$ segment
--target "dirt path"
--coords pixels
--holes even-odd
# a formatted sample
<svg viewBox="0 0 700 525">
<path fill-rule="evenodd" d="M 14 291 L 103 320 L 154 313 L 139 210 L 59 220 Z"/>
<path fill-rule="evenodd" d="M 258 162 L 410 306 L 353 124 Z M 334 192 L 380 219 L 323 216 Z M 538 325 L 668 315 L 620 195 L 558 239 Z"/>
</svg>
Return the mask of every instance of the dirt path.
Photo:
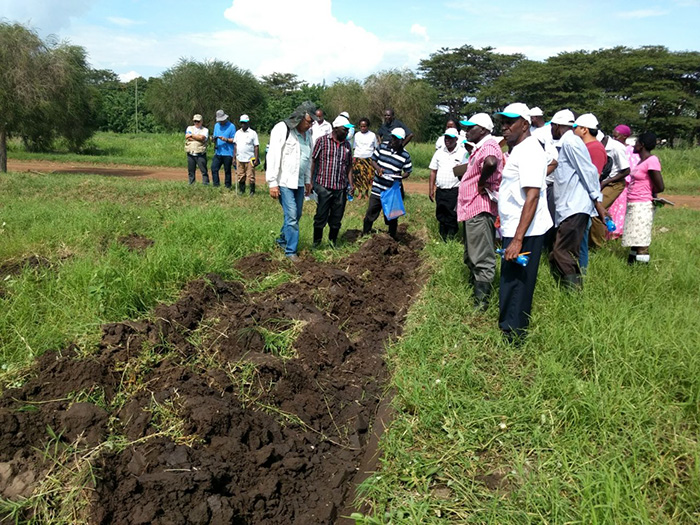
<svg viewBox="0 0 700 525">
<path fill-rule="evenodd" d="M 28 161 L 8 159 L 8 171 L 23 172 L 54 173 L 59 174 L 64 173 L 95 174 L 107 176 L 129 177 L 135 179 L 149 179 L 173 181 L 187 181 L 186 167 L 178 168 L 155 166 L 137 166 L 112 164 L 108 165 L 100 165 L 84 163 L 70 162 L 43 161 L 37 160 Z M 665 198 L 675 203 L 676 207 L 686 207 L 692 209 L 700 210 L 700 195 L 675 195 L 663 194 Z M 406 191 L 410 193 L 420 193 L 427 194 L 428 184 L 427 180 L 409 180 L 404 183 Z"/>
</svg>

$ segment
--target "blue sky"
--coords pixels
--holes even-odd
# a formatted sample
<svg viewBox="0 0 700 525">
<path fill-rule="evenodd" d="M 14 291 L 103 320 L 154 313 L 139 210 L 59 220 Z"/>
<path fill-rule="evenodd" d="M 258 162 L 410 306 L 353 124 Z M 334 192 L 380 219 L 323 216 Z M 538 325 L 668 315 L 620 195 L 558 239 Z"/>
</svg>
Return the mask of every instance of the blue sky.
<svg viewBox="0 0 700 525">
<path fill-rule="evenodd" d="M 124 78 L 157 76 L 183 57 L 199 60 L 214 59 L 225 60 L 261 76 L 275 71 L 295 73 L 305 81 L 331 83 L 339 77 L 363 78 L 384 68 L 415 68 L 419 61 L 442 47 L 456 47 L 467 44 L 477 47 L 491 46 L 502 52 L 519 52 L 538 61 L 563 51 L 617 46 L 663 45 L 673 50 L 700 50 L 700 0 L 551 2 L 435 0 L 431 1 L 357 0 L 229 0 L 174 1 L 152 0 L 0 0 L 0 18 L 32 25 L 44 38 L 48 33 L 86 48 L 93 67 L 111 69 Z"/>
</svg>

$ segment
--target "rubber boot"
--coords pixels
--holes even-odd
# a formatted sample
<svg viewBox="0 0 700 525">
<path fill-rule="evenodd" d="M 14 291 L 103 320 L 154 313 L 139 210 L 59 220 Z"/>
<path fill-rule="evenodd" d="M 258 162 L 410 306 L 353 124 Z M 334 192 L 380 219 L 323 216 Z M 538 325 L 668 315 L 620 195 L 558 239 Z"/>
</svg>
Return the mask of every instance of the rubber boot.
<svg viewBox="0 0 700 525">
<path fill-rule="evenodd" d="M 329 232 L 329 241 L 332 247 L 336 246 L 339 233 L 339 229 L 332 228 Z"/>
<path fill-rule="evenodd" d="M 439 223 L 439 233 L 443 241 L 446 242 L 447 240 L 447 227 L 443 223 Z"/>
<path fill-rule="evenodd" d="M 635 250 L 630 250 L 629 254 L 628 255 L 628 259 L 627 261 L 628 265 L 634 265 L 636 261 L 637 251 Z"/>
<path fill-rule="evenodd" d="M 251 183 L 249 186 L 250 188 L 249 195 L 252 196 L 255 194 L 255 183 Z"/>
<path fill-rule="evenodd" d="M 323 228 L 317 228 L 315 227 L 313 231 L 313 247 L 317 249 L 320 245 L 322 241 L 323 235 Z"/>
<path fill-rule="evenodd" d="M 578 291 L 582 289 L 582 280 L 580 274 L 571 274 L 567 275 L 564 275 L 562 279 L 562 285 L 567 289 L 571 291 Z"/>
<path fill-rule="evenodd" d="M 370 233 L 372 228 L 373 222 L 368 220 L 369 219 L 364 219 L 363 224 L 363 228 L 362 235 L 366 235 Z"/>
<path fill-rule="evenodd" d="M 491 290 L 491 283 L 479 281 L 474 281 L 474 305 L 478 310 L 485 311 L 488 309 Z"/>
<path fill-rule="evenodd" d="M 245 181 L 239 181 L 238 184 L 238 193 L 239 195 L 243 195 L 245 192 Z"/>
<path fill-rule="evenodd" d="M 397 232 L 398 224 L 398 220 L 393 220 L 389 222 L 388 228 L 388 232 L 389 234 L 393 239 L 398 241 Z"/>
<path fill-rule="evenodd" d="M 637 254 L 635 258 L 635 262 L 638 263 L 645 264 L 649 264 L 650 260 L 650 255 L 648 254 Z"/>
</svg>

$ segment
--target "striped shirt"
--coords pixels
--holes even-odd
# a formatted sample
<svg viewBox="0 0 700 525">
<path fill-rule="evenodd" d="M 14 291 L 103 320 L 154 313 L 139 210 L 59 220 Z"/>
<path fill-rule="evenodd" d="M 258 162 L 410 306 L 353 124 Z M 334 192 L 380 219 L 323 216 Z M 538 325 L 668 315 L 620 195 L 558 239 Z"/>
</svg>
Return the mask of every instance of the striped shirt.
<svg viewBox="0 0 700 525">
<path fill-rule="evenodd" d="M 373 181 L 371 193 L 379 197 L 383 191 L 390 188 L 395 180 L 402 180 L 402 172 L 407 173 L 412 173 L 412 166 L 410 154 L 405 150 L 398 152 L 391 148 L 388 141 L 385 141 L 380 144 L 371 157 L 379 166 L 383 170 L 383 174 L 376 173 Z"/>
<path fill-rule="evenodd" d="M 315 162 L 316 170 L 314 182 L 328 189 L 335 190 L 346 189 L 348 185 L 348 171 L 352 163 L 352 152 L 350 144 L 346 139 L 342 142 L 338 142 L 330 135 L 324 135 L 317 140 L 314 146 L 312 156 Z"/>
<path fill-rule="evenodd" d="M 460 182 L 457 207 L 457 220 L 461 222 L 468 220 L 484 212 L 490 213 L 495 216 L 498 214 L 498 204 L 490 198 L 489 191 L 494 198 L 498 195 L 504 163 L 502 151 L 493 136 L 488 135 L 477 144 L 468 161 L 468 169 Z M 490 156 L 496 157 L 497 167 L 495 171 L 486 182 L 487 193 L 484 195 L 478 192 L 478 183 L 481 176 L 485 159 Z"/>
</svg>

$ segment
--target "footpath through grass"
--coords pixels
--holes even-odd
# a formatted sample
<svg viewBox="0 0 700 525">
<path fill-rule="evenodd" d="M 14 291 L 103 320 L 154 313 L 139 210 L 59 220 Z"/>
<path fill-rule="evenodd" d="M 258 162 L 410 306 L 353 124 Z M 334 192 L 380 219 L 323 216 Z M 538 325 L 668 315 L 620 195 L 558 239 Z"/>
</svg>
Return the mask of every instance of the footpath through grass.
<svg viewBox="0 0 700 525">
<path fill-rule="evenodd" d="M 17 138 L 9 142 L 9 158 L 21 160 L 48 160 L 62 162 L 82 162 L 98 164 L 128 164 L 138 166 L 151 166 L 182 167 L 186 165 L 183 133 L 162 133 L 120 134 L 108 132 L 97 132 L 82 154 L 70 153 L 64 144 L 57 142 L 56 151 L 49 153 L 37 153 L 27 152 Z M 666 185 L 666 193 L 700 195 L 700 147 L 689 149 L 660 149 L 655 152 L 662 162 L 662 170 Z M 430 173 L 428 167 L 435 149 L 434 142 L 420 143 L 411 142 L 407 148 L 411 155 L 414 168 L 413 179 L 428 179 Z M 265 147 L 269 139 L 269 135 L 259 133 L 261 155 L 264 155 Z M 213 154 L 213 147 L 209 147 L 209 160 Z"/>
<path fill-rule="evenodd" d="M 433 206 L 423 195 L 407 199 L 409 215 L 400 221 L 428 239 L 425 255 L 431 276 L 418 302 L 412 307 L 403 337 L 387 350 L 394 377 L 396 417 L 382 440 L 382 468 L 363 485 L 363 500 L 372 510 L 359 523 L 697 523 L 700 519 L 700 364 L 697 329 L 700 324 L 700 276 L 697 271 L 700 249 L 697 228 L 700 212 L 663 207 L 656 216 L 650 266 L 629 268 L 618 242 L 593 254 L 583 294 L 566 294 L 557 289 L 543 263 L 535 296 L 531 337 L 520 350 L 503 345 L 496 327 L 496 304 L 486 314 L 474 315 L 459 243 L 438 243 Z M 264 194 L 249 198 L 203 186 L 82 176 L 9 174 L 0 183 L 0 263 L 6 268 L 35 254 L 39 262 L 7 275 L 0 284 L 0 360 L 4 370 L 2 389 L 33 356 L 74 343 L 89 349 L 99 338 L 101 323 L 145 316 L 160 301 L 172 301 L 185 282 L 213 271 L 235 280 L 234 260 L 255 251 L 273 251 L 273 240 L 281 224 L 281 207 Z M 128 250 L 118 239 L 133 232 L 155 241 L 142 253 Z M 344 228 L 360 228 L 365 202 L 349 203 Z M 302 250 L 309 247 L 314 206 L 309 204 L 302 219 Z M 321 259 L 338 256 L 326 248 L 315 255 Z"/>
</svg>

